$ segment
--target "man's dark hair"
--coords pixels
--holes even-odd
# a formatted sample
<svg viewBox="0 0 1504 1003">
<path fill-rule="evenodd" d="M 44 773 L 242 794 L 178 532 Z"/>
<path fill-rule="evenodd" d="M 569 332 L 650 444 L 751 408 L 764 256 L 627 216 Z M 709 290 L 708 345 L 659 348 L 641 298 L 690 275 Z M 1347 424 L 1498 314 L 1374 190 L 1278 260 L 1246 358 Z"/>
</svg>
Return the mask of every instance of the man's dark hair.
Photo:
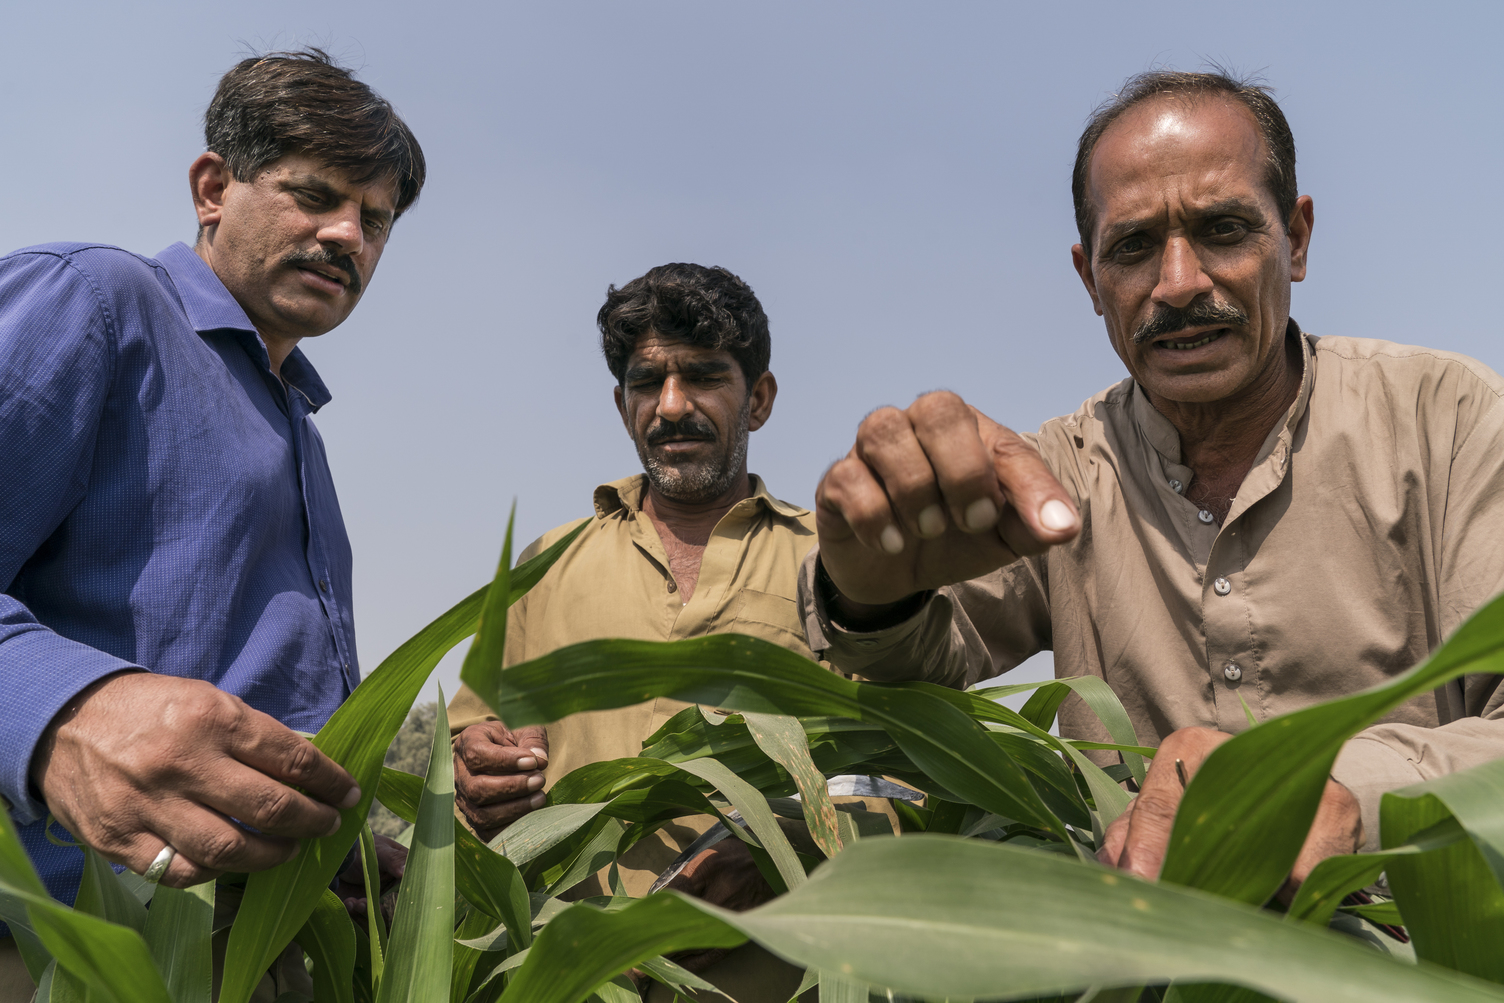
<svg viewBox="0 0 1504 1003">
<path fill-rule="evenodd" d="M 416 201 L 426 178 L 426 163 L 418 141 L 390 104 L 321 49 L 311 47 L 298 51 L 275 52 L 243 60 L 225 74 L 205 114 L 206 149 L 223 157 L 235 180 L 247 183 L 263 165 L 284 155 L 298 153 L 310 156 L 327 166 L 347 172 L 358 185 L 389 178 L 397 184 L 395 212 L 398 216 Z"/>
<path fill-rule="evenodd" d="M 639 338 L 649 333 L 710 349 L 728 351 L 738 362 L 750 389 L 753 382 L 768 369 L 771 351 L 768 320 L 756 296 L 746 283 L 727 269 L 688 263 L 674 263 L 657 266 L 619 289 L 612 284 L 597 318 L 607 365 L 620 386 L 624 383 L 627 363 Z"/>
<path fill-rule="evenodd" d="M 1087 191 L 1089 164 L 1094 148 L 1107 128 L 1132 107 L 1160 95 L 1194 99 L 1222 95 L 1240 103 L 1251 112 L 1267 151 L 1265 179 L 1284 224 L 1287 228 L 1298 197 L 1295 142 L 1286 119 L 1268 87 L 1217 69 L 1211 72 L 1151 71 L 1128 78 L 1120 92 L 1094 110 L 1079 140 L 1072 180 L 1072 189 L 1077 227 L 1084 247 L 1090 252 L 1092 228 L 1095 222 Z"/>
</svg>

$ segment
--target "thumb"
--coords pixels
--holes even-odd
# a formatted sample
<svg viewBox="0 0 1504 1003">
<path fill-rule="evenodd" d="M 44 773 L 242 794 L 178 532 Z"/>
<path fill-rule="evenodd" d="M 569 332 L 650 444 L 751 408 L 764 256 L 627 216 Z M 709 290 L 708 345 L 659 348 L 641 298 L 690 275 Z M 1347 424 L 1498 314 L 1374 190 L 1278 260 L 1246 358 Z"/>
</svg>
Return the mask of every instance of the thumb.
<svg viewBox="0 0 1504 1003">
<path fill-rule="evenodd" d="M 533 751 L 544 764 L 548 761 L 549 741 L 546 726 L 530 726 L 519 729 L 513 733 L 515 744 L 519 749 L 525 749 Z"/>
</svg>

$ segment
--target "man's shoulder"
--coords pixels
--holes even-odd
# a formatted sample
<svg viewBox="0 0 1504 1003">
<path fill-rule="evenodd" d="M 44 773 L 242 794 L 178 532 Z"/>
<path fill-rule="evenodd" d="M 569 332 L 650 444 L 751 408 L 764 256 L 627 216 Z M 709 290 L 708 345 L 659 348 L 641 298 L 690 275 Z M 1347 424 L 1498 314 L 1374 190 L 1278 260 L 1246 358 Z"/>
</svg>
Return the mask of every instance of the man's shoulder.
<svg viewBox="0 0 1504 1003">
<path fill-rule="evenodd" d="M 78 242 L 53 242 L 21 248 L 0 257 L 0 268 L 30 267 L 35 268 L 68 268 L 101 281 L 126 280 L 130 278 L 153 279 L 164 270 L 159 263 L 142 255 L 109 244 Z"/>
<path fill-rule="evenodd" d="M 1486 364 L 1466 355 L 1431 347 L 1403 344 L 1377 339 L 1342 336 L 1321 336 L 1311 338 L 1316 357 L 1318 379 L 1321 383 L 1322 370 L 1334 365 L 1357 374 L 1357 378 L 1396 386 L 1402 389 L 1417 388 L 1450 377 L 1469 387 L 1491 392 L 1496 397 L 1504 398 L 1504 379 Z"/>
</svg>

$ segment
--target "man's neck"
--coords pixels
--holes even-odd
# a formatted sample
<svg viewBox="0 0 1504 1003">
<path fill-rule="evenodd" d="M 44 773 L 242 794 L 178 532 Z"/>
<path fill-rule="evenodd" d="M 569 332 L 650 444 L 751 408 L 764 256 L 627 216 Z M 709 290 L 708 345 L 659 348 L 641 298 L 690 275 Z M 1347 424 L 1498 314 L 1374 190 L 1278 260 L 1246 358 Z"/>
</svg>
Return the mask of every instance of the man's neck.
<svg viewBox="0 0 1504 1003">
<path fill-rule="evenodd" d="M 750 476 L 744 469 L 730 487 L 717 498 L 702 502 L 682 502 L 663 495 L 648 481 L 642 509 L 659 526 L 686 543 L 703 546 L 722 517 L 739 502 L 751 496 Z"/>
<path fill-rule="evenodd" d="M 1148 391 L 1149 402 L 1174 425 L 1179 433 L 1183 464 L 1191 468 L 1195 475 L 1186 497 L 1214 513 L 1219 523 L 1224 520 L 1243 481 L 1272 429 L 1283 419 L 1299 393 L 1303 367 L 1301 347 L 1296 339 L 1287 336 L 1253 384 L 1233 399 L 1204 403 L 1175 402 Z"/>
<path fill-rule="evenodd" d="M 717 498 L 704 502 L 688 503 L 675 500 L 660 493 L 648 481 L 648 489 L 643 502 L 643 509 L 658 531 L 681 604 L 687 604 L 696 590 L 702 558 L 712 532 L 722 517 L 734 506 L 751 495 L 750 478 L 744 468 L 731 487 Z"/>
</svg>

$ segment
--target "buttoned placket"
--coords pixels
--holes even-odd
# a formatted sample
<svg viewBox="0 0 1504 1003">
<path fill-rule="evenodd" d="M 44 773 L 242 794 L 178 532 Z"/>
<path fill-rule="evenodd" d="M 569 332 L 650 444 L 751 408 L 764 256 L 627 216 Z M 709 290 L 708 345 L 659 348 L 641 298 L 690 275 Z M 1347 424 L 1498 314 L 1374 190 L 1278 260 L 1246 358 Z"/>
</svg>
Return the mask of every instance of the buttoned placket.
<svg viewBox="0 0 1504 1003">
<path fill-rule="evenodd" d="M 310 497 L 310 485 L 306 470 L 308 423 L 313 410 L 311 401 L 296 386 L 286 384 L 285 398 L 292 431 L 295 464 L 298 475 L 307 539 L 305 554 L 308 569 L 322 607 L 334 646 L 339 669 L 351 691 L 360 682 L 355 676 L 354 661 L 340 626 L 342 619 L 339 601 L 334 592 L 334 578 L 324 549 L 321 528 L 313 517 L 313 512 L 323 510 Z"/>
</svg>

